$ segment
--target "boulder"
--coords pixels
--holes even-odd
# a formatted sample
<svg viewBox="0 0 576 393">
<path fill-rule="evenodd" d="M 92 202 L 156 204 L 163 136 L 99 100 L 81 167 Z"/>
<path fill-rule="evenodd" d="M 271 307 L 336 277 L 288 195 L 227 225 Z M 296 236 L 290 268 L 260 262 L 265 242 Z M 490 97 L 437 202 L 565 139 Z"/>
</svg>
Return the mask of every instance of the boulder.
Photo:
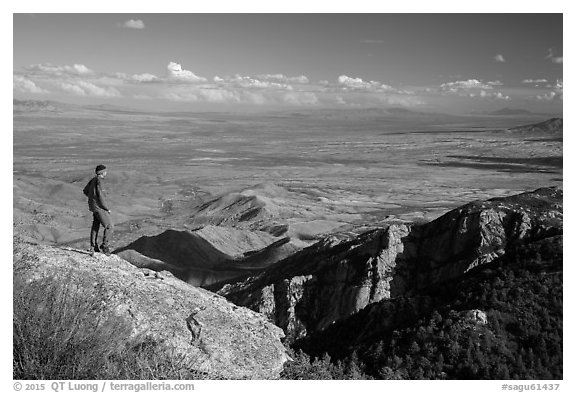
<svg viewBox="0 0 576 393">
<path fill-rule="evenodd" d="M 488 324 L 488 319 L 486 314 L 484 311 L 476 309 L 472 309 L 472 310 L 461 311 L 460 315 L 464 320 L 473 324 L 481 325 L 485 325 Z"/>
</svg>

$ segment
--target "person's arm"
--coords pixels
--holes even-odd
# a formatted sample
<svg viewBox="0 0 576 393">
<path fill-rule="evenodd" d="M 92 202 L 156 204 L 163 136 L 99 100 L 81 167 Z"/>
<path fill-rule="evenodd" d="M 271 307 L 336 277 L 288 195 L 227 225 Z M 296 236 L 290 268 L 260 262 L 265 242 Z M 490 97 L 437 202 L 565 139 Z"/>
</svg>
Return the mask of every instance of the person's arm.
<svg viewBox="0 0 576 393">
<path fill-rule="evenodd" d="M 110 212 L 110 210 L 107 205 L 105 199 L 105 195 L 103 191 L 102 193 L 102 188 L 100 182 L 97 182 L 96 187 L 96 193 L 101 207 L 109 212 Z"/>
<path fill-rule="evenodd" d="M 89 195 L 89 191 L 92 180 L 90 180 L 86 185 L 83 190 L 84 195 L 88 197 Z"/>
</svg>

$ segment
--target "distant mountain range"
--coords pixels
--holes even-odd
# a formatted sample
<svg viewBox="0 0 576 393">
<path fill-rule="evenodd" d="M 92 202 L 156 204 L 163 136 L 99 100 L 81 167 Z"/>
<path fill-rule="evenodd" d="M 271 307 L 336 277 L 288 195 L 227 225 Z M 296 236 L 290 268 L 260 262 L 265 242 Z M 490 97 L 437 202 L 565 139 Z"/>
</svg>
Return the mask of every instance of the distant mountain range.
<svg viewBox="0 0 576 393">
<path fill-rule="evenodd" d="M 46 100 L 23 100 L 13 99 L 13 113 L 38 112 L 60 112 L 68 106 L 67 104 Z"/>
<path fill-rule="evenodd" d="M 123 113 L 128 112 L 126 113 L 139 112 L 135 109 L 134 109 L 117 105 L 107 104 L 101 104 L 99 105 L 91 105 L 83 106 L 83 108 L 93 110 L 109 112 L 116 112 Z"/>
<path fill-rule="evenodd" d="M 502 116 L 509 115 L 530 115 L 535 114 L 527 110 L 520 109 L 504 108 L 499 110 L 488 112 L 484 112 L 485 114 L 492 115 L 500 116 L 501 114 Z"/>
<path fill-rule="evenodd" d="M 563 132 L 563 118 L 552 118 L 540 123 L 525 125 L 511 128 L 508 130 L 515 131 L 540 132 Z"/>
<path fill-rule="evenodd" d="M 109 112 L 135 112 L 136 110 L 129 108 L 116 105 L 107 104 L 95 105 L 78 105 L 49 100 L 25 100 L 13 99 L 13 113 L 20 113 L 43 112 L 51 112 L 60 113 L 65 111 L 80 110 L 102 111 Z"/>
<path fill-rule="evenodd" d="M 510 108 L 506 107 L 495 111 L 490 111 L 478 112 L 478 114 L 494 116 L 548 116 L 548 117 L 552 116 L 556 116 L 559 114 L 542 113 L 530 112 L 532 111 L 522 109 L 518 109 Z"/>
<path fill-rule="evenodd" d="M 429 112 L 419 111 L 402 107 L 367 107 L 363 108 L 348 108 L 335 110 L 334 108 L 326 109 L 320 109 L 320 111 L 325 111 L 333 116 L 347 116 L 351 115 L 374 116 L 380 116 L 384 115 L 387 116 L 410 117 L 427 117 L 434 116 L 453 117 L 457 115 L 451 115 L 451 114 L 435 112 Z"/>
<path fill-rule="evenodd" d="M 334 108 L 324 108 L 304 109 L 293 112 L 281 112 L 272 111 L 267 113 L 273 114 L 276 113 L 284 115 L 288 114 L 291 116 L 305 116 L 312 113 L 322 115 L 331 118 L 354 118 L 358 116 L 365 117 L 373 117 L 388 116 L 404 118 L 424 118 L 433 116 L 452 117 L 456 118 L 460 116 L 444 113 L 419 111 L 402 107 L 366 107 L 364 108 L 343 108 L 335 110 Z M 109 104 L 78 105 L 49 100 L 25 100 L 13 99 L 13 113 L 41 112 L 62 112 L 68 110 L 85 110 L 124 113 L 127 112 L 139 112 L 139 110 L 132 108 Z M 558 114 L 551 114 L 537 113 L 522 109 L 506 108 L 497 110 L 471 113 L 475 115 L 502 116 L 558 116 Z"/>
</svg>

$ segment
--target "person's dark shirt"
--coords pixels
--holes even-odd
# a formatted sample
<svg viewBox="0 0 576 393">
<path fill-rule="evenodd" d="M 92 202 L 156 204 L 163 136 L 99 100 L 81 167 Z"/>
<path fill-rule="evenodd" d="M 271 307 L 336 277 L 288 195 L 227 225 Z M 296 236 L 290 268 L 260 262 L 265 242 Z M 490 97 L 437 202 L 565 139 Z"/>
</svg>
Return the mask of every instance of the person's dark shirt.
<svg viewBox="0 0 576 393">
<path fill-rule="evenodd" d="M 88 182 L 83 191 L 88 198 L 88 204 L 90 211 L 96 211 L 96 209 L 101 209 L 106 211 L 110 210 L 106 202 L 106 194 L 104 189 L 102 185 L 102 179 L 96 176 Z"/>
</svg>

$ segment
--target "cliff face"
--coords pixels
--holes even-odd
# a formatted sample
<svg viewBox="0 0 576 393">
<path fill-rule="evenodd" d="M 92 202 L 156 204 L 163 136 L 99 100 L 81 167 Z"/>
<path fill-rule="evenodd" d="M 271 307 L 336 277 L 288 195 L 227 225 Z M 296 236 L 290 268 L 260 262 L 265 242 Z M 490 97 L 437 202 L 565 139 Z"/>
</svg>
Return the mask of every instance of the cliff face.
<svg viewBox="0 0 576 393">
<path fill-rule="evenodd" d="M 452 211 L 430 223 L 414 230 L 414 234 L 417 239 L 418 249 L 415 259 L 417 263 L 416 284 L 418 288 L 444 280 L 454 278 L 480 265 L 491 262 L 505 254 L 512 247 L 519 244 L 532 242 L 562 234 L 563 212 L 563 191 L 557 188 L 544 188 L 532 192 L 505 198 L 495 198 L 487 201 L 471 203 Z"/>
<path fill-rule="evenodd" d="M 127 320 L 132 327 L 132 336 L 149 338 L 177 354 L 183 355 L 194 363 L 196 369 L 214 376 L 230 379 L 241 378 L 253 378 L 262 379 L 277 378 L 287 357 L 281 341 L 284 335 L 282 330 L 265 320 L 262 316 L 247 309 L 235 306 L 216 294 L 184 283 L 167 271 L 157 272 L 147 269 L 139 269 L 115 255 L 108 257 L 101 254 L 91 257 L 76 250 L 66 250 L 45 246 L 16 243 L 14 251 L 14 278 L 28 282 L 43 280 L 70 285 L 82 294 L 84 289 L 92 285 L 99 288 L 97 293 L 102 295 L 103 313 Z"/>
<path fill-rule="evenodd" d="M 539 366 L 531 372 L 544 374 L 561 372 L 562 346 L 562 262 L 563 236 L 558 235 L 523 244 L 519 243 L 508 249 L 504 258 L 479 270 L 406 295 L 370 304 L 357 313 L 337 321 L 325 329 L 311 334 L 293 343 L 293 347 L 301 349 L 312 356 L 321 356 L 326 352 L 335 360 L 356 353 L 361 360 L 370 362 L 375 367 L 372 372 L 382 366 L 373 355 L 379 351 L 391 357 L 398 356 L 404 360 L 412 350 L 409 346 L 415 341 L 421 348 L 428 346 L 421 354 L 428 362 L 437 362 L 439 353 L 452 360 L 446 369 L 449 379 L 463 379 L 463 375 L 454 371 L 465 357 L 449 354 L 456 348 L 447 343 L 468 342 L 472 340 L 485 357 L 494 356 L 494 364 L 513 364 L 523 352 L 530 351 L 538 352 L 533 340 L 526 340 L 526 336 L 541 337 L 541 331 L 546 331 L 547 343 L 539 346 L 544 352 L 534 356 L 548 360 L 546 365 Z M 429 349 L 435 345 L 443 348 L 436 351 Z M 491 338 L 485 342 L 483 336 Z"/>
<path fill-rule="evenodd" d="M 409 234 L 409 228 L 403 224 L 386 229 L 374 231 L 356 238 L 331 236 L 319 243 L 302 251 L 282 262 L 268 269 L 264 273 L 239 283 L 222 287 L 219 292 L 235 303 L 244 305 L 263 314 L 270 320 L 285 330 L 290 340 L 300 338 L 309 332 L 322 329 L 341 317 L 357 312 L 368 304 L 390 296 L 390 291 L 396 290 L 391 281 L 390 272 L 394 270 L 403 253 L 404 247 L 403 239 Z"/>
<path fill-rule="evenodd" d="M 562 234 L 562 190 L 555 188 L 543 188 L 530 193 L 468 204 L 452 211 L 429 223 L 419 226 L 396 224 L 351 238 L 332 236 L 247 280 L 223 286 L 218 292 L 237 304 L 245 306 L 261 313 L 284 330 L 289 341 L 294 341 L 306 335 L 323 330 L 332 324 L 361 310 L 368 305 L 388 299 L 414 294 L 423 289 L 457 278 L 479 266 L 496 260 L 518 245 L 525 244 Z"/>
</svg>

